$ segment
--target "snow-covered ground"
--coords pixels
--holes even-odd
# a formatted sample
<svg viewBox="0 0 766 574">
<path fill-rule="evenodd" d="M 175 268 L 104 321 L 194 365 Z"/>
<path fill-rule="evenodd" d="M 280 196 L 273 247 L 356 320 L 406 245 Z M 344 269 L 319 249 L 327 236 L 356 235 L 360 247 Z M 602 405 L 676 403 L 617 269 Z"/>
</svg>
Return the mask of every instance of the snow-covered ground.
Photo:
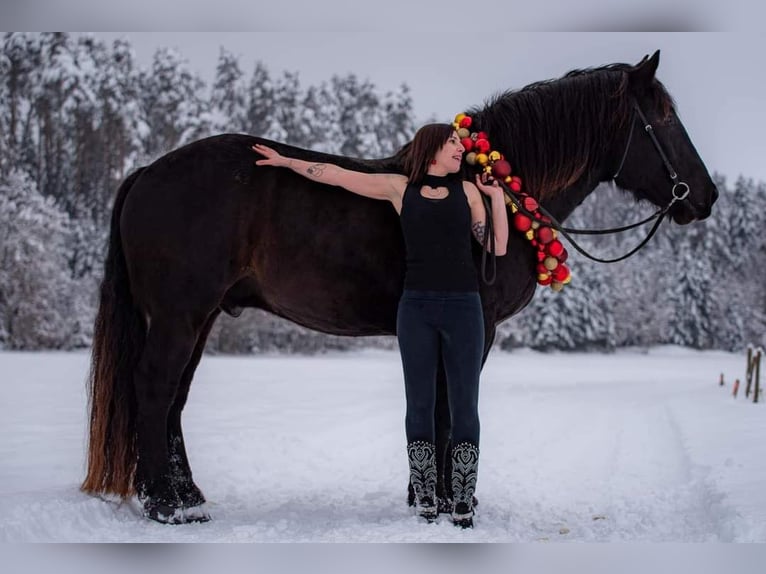
<svg viewBox="0 0 766 574">
<path fill-rule="evenodd" d="M 606 355 L 493 351 L 483 373 L 481 395 L 482 437 L 476 525 L 473 530 L 456 530 L 445 517 L 431 525 L 416 520 L 404 502 L 407 477 L 403 423 L 404 405 L 401 369 L 396 351 L 368 351 L 317 356 L 205 357 L 198 371 L 184 418 L 186 441 L 196 481 L 204 491 L 213 520 L 205 524 L 164 526 L 141 519 L 132 503 L 119 504 L 84 495 L 77 490 L 84 470 L 86 353 L 0 353 L 0 541 L 630 541 L 655 542 L 766 541 L 766 461 L 763 444 L 766 428 L 766 406 L 731 396 L 731 381 L 744 378 L 745 354 L 693 351 L 671 347 Z M 720 373 L 726 373 L 726 388 L 717 386 Z"/>
</svg>

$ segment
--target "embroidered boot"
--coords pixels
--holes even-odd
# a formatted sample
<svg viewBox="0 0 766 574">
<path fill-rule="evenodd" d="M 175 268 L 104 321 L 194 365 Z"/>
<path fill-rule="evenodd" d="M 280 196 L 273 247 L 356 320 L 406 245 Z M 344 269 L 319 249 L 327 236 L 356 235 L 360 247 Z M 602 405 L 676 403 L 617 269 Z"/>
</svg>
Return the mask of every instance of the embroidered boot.
<svg viewBox="0 0 766 574">
<path fill-rule="evenodd" d="M 414 493 L 414 504 L 417 514 L 430 522 L 437 518 L 436 495 L 437 474 L 436 469 L 435 446 L 432 442 L 416 441 L 407 444 L 407 450 L 410 472 L 410 480 Z"/>
<path fill-rule="evenodd" d="M 472 528 L 474 511 L 473 504 L 473 497 L 476 486 L 479 452 L 478 447 L 473 444 L 465 442 L 455 446 L 452 451 L 452 481 L 453 497 L 452 520 L 455 525 L 464 528 Z"/>
</svg>

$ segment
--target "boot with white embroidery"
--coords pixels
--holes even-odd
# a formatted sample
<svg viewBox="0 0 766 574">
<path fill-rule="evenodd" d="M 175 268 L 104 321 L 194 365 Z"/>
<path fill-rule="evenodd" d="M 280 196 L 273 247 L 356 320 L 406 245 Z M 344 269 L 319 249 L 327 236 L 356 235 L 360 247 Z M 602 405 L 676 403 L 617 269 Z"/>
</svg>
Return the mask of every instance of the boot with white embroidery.
<svg viewBox="0 0 766 574">
<path fill-rule="evenodd" d="M 416 441 L 407 444 L 407 450 L 410 472 L 410 480 L 414 493 L 414 504 L 417 514 L 430 522 L 437 518 L 436 493 L 437 472 L 436 468 L 435 445 L 429 442 L 421 441 Z"/>
<path fill-rule="evenodd" d="M 455 446 L 452 451 L 452 481 L 453 497 L 452 520 L 455 525 L 464 528 L 473 528 L 474 509 L 473 503 L 477 477 L 479 450 L 476 445 L 465 442 Z"/>
</svg>

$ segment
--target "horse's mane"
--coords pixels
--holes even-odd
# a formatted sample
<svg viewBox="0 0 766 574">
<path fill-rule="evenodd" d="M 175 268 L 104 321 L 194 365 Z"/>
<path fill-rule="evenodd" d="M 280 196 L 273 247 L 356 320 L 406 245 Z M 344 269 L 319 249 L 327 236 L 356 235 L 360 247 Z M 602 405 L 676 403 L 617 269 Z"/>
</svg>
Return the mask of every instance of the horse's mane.
<svg viewBox="0 0 766 574">
<path fill-rule="evenodd" d="M 592 169 L 613 142 L 612 135 L 630 121 L 632 116 L 631 100 L 626 96 L 628 85 L 628 73 L 634 66 L 618 63 L 599 67 L 573 70 L 560 78 L 532 83 L 518 90 L 510 90 L 493 97 L 481 108 L 472 108 L 466 112 L 475 120 L 471 131 L 483 130 L 489 134 L 493 147 L 505 155 L 514 170 L 523 180 L 525 192 L 543 199 L 569 187 Z M 652 109 L 660 109 L 664 117 L 675 107 L 672 99 L 662 84 L 654 79 L 650 94 Z"/>
</svg>

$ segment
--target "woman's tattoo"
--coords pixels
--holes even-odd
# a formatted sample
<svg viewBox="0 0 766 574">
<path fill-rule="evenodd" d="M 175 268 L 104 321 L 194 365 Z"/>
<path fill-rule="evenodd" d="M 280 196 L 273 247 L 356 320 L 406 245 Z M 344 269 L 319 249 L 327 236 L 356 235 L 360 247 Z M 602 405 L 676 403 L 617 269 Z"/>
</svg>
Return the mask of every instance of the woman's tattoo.
<svg viewBox="0 0 766 574">
<path fill-rule="evenodd" d="M 321 177 L 327 165 L 322 163 L 317 163 L 307 168 L 307 173 L 316 177 Z"/>
<path fill-rule="evenodd" d="M 484 243 L 486 228 L 484 221 L 477 221 L 472 227 L 473 233 L 478 242 L 483 245 Z"/>
</svg>

